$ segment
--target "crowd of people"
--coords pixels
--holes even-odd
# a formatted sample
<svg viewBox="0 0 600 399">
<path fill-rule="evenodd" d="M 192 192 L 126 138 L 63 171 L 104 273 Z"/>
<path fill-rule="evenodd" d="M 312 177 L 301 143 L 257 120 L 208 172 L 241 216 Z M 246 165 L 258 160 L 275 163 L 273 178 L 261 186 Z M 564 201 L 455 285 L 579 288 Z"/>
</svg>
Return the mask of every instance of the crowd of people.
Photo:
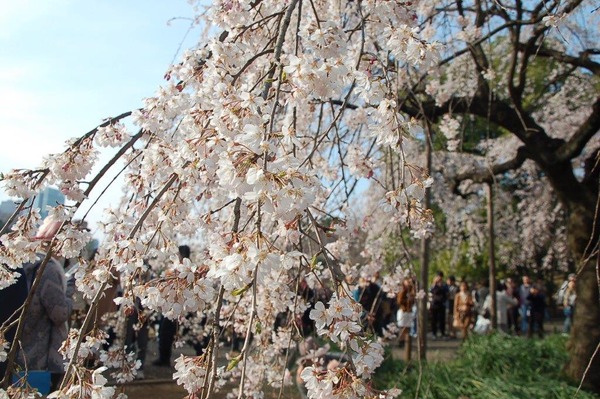
<svg viewBox="0 0 600 399">
<path fill-rule="evenodd" d="M 458 285 L 454 276 L 449 276 L 445 282 L 443 272 L 437 272 L 429 291 L 431 328 L 432 338 L 455 338 L 458 331 L 464 340 L 471 331 L 484 333 L 489 329 L 492 310 L 492 295 L 490 295 L 489 282 L 484 280 L 470 287 L 464 278 Z M 524 275 L 519 286 L 512 277 L 497 282 L 495 298 L 497 329 L 505 333 L 531 337 L 536 332 L 541 339 L 544 335 L 544 322 L 548 317 L 549 298 L 542 280 L 534 284 L 529 275 Z M 563 309 L 565 319 L 562 332 L 569 334 L 575 309 L 576 295 L 575 287 L 576 275 L 571 273 L 553 297 L 557 306 Z"/>
<path fill-rule="evenodd" d="M 51 376 L 51 391 L 58 388 L 64 371 L 63 360 L 58 348 L 67 337 L 69 321 L 73 319 L 75 283 L 73 274 L 52 257 L 41 270 L 45 254 L 40 254 L 37 262 L 25 264 L 16 285 L 0 291 L 2 326 L 12 323 L 13 327 L 5 332 L 5 339 L 10 342 L 14 338 L 17 311 L 23 304 L 32 285 L 37 284 L 23 322 L 23 330 L 20 338 L 17 362 L 22 369 L 48 371 Z M 485 280 L 471 286 L 464 278 L 459 283 L 453 275 L 445 279 L 443 272 L 437 272 L 429 289 L 428 305 L 432 339 L 467 338 L 472 331 L 486 332 L 482 326 L 489 325 L 492 302 L 488 284 Z M 397 326 L 397 334 L 407 350 L 407 358 L 410 358 L 411 337 L 416 337 L 417 285 L 413 277 L 404 278 L 395 298 L 383 291 L 379 275 L 369 279 L 361 278 L 353 291 L 354 299 L 362 305 L 364 329 L 383 337 L 391 324 Z M 536 333 L 543 338 L 548 298 L 542 283 L 534 284 L 529 276 L 523 276 L 520 286 L 511 278 L 499 281 L 496 287 L 497 329 L 510 334 L 531 336 Z M 139 300 L 127 317 L 124 344 L 135 352 L 141 366 L 138 376 L 143 375 L 151 323 L 159 326 L 157 334 L 159 357 L 152 362 L 156 366 L 171 366 L 173 344 L 183 321 L 162 317 L 155 319 L 140 316 L 144 311 Z M 570 274 L 553 298 L 564 310 L 564 334 L 570 331 L 576 303 L 576 275 Z M 311 288 L 302 280 L 298 295 L 313 307 L 317 301 L 325 302 L 330 293 Z M 314 333 L 314 323 L 309 317 L 311 306 L 295 322 L 305 336 Z M 196 334 L 196 338 L 190 342 L 199 356 L 208 344 L 209 336 Z M 115 280 L 115 287 L 106 295 L 110 304 L 106 309 L 99 309 L 98 314 L 107 313 L 118 293 L 118 284 Z M 190 257 L 190 247 L 179 246 L 179 261 Z M 47 226 L 39 238 L 44 239 L 54 235 Z M 206 317 L 194 321 L 196 325 L 204 326 L 207 322 Z M 4 375 L 5 362 L 0 362 L 0 376 Z M 237 339 L 233 333 L 232 342 L 235 350 Z"/>
<path fill-rule="evenodd" d="M 430 336 L 432 340 L 460 338 L 465 339 L 473 332 L 485 333 L 491 329 L 492 299 L 487 279 L 470 285 L 466 278 L 459 281 L 452 275 L 445 279 L 443 272 L 438 272 L 434 277 L 431 285 L 428 290 L 428 315 L 430 323 Z M 531 337 L 536 333 L 541 339 L 544 335 L 544 322 L 548 319 L 550 299 L 541 280 L 534 284 L 529 275 L 524 275 L 519 285 L 512 277 L 497 281 L 495 298 L 497 330 L 507 334 Z M 355 299 L 363 305 L 366 320 L 365 325 L 378 335 L 384 335 L 384 330 L 392 321 L 398 327 L 401 346 L 417 335 L 417 305 L 416 280 L 411 277 L 405 278 L 396 297 L 391 299 L 382 291 L 376 277 L 370 280 L 362 280 L 354 292 Z M 571 328 L 576 300 L 576 275 L 571 273 L 552 298 L 556 306 L 564 312 L 563 333 L 568 334 Z"/>
</svg>

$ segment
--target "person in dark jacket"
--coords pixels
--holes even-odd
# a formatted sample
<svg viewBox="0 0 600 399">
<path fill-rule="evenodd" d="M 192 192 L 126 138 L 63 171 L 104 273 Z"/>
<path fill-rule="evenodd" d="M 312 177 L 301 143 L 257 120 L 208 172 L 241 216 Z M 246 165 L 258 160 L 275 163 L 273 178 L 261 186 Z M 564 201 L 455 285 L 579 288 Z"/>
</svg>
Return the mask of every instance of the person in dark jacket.
<svg viewBox="0 0 600 399">
<path fill-rule="evenodd" d="M 529 295 L 526 298 L 530 305 L 529 311 L 530 313 L 528 317 L 529 324 L 528 327 L 528 337 L 532 337 L 534 329 L 537 329 L 538 334 L 540 338 L 543 338 L 544 332 L 543 326 L 546 304 L 546 298 L 542 291 L 538 288 L 540 287 L 534 285 L 531 287 Z"/>
<path fill-rule="evenodd" d="M 358 288 L 354 293 L 354 299 L 362 305 L 363 311 L 363 323 L 365 327 L 373 332 L 378 336 L 383 336 L 383 318 L 381 305 L 383 293 L 381 292 L 381 288 L 375 281 L 376 277 L 370 281 L 362 278 Z"/>
<path fill-rule="evenodd" d="M 443 279 L 444 275 L 441 271 L 437 273 L 430 291 L 431 297 L 431 320 L 433 337 L 436 338 L 438 331 L 440 332 L 442 337 L 445 336 L 446 312 L 446 305 L 448 297 L 448 289 Z"/>
<path fill-rule="evenodd" d="M 16 271 L 19 275 L 15 283 L 5 288 L 0 290 L 0 326 L 8 326 L 17 319 L 20 313 L 18 310 L 24 303 L 27 297 L 28 290 L 26 276 L 21 268 Z M 8 347 L 5 347 L 7 352 L 9 351 L 16 331 L 16 325 L 3 331 L 5 341 Z M 2 380 L 6 371 L 6 362 L 0 362 L 0 380 Z"/>
</svg>

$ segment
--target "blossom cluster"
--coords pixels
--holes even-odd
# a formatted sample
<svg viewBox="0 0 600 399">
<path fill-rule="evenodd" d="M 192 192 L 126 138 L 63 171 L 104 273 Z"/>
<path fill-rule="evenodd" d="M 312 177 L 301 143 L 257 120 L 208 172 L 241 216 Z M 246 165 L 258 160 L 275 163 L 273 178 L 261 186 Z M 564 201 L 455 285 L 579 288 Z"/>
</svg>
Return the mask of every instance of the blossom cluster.
<svg viewBox="0 0 600 399">
<path fill-rule="evenodd" d="M 135 352 L 131 351 L 130 352 L 126 346 L 119 348 L 111 348 L 107 351 L 104 350 L 100 352 L 99 361 L 108 369 L 112 369 L 111 376 L 119 383 L 123 383 L 133 381 L 136 375 L 138 370 L 141 366 L 141 362 L 136 357 Z"/>
<path fill-rule="evenodd" d="M 10 344 L 6 339 L 3 334 L 1 335 L 0 336 L 0 362 L 2 362 L 6 361 L 7 356 L 7 352 L 10 348 Z"/>
<path fill-rule="evenodd" d="M 95 328 L 85 336 L 78 349 L 77 358 L 83 360 L 91 358 L 99 353 L 103 345 L 107 343 L 108 334 L 101 329 Z M 80 337 L 80 331 L 77 329 L 71 329 L 66 340 L 63 343 L 59 351 L 65 359 L 71 359 L 76 356 L 74 352 Z"/>
<path fill-rule="evenodd" d="M 53 392 L 46 397 L 50 399 L 70 399 L 81 398 L 110 399 L 114 397 L 116 390 L 114 386 L 106 386 L 108 380 L 101 374 L 108 369 L 105 367 L 101 367 L 92 371 L 84 368 L 78 369 L 77 378 L 76 382 L 60 390 Z"/>
<path fill-rule="evenodd" d="M 94 137 L 96 143 L 101 147 L 108 146 L 112 147 L 116 147 L 121 145 L 127 142 L 131 138 L 126 128 L 123 123 L 119 122 L 114 122 L 116 123 L 111 123 L 106 126 L 99 127 Z"/>
<path fill-rule="evenodd" d="M 380 343 L 369 340 L 363 336 L 363 329 L 360 323 L 360 317 L 363 310 L 360 304 L 347 297 L 334 294 L 326 306 L 320 301 L 316 303 L 314 309 L 310 311 L 310 316 L 315 322 L 318 335 L 325 336 L 338 345 L 343 349 L 347 348 L 351 354 L 352 364 L 354 368 L 356 379 L 352 379 L 347 388 L 348 378 L 344 376 L 346 367 L 330 367 L 324 371 L 312 366 L 304 369 L 302 377 L 306 383 L 309 397 L 314 398 L 330 396 L 334 390 L 341 390 L 350 389 L 357 396 L 364 396 L 367 391 L 367 387 L 363 380 L 368 380 L 383 360 L 383 348 Z"/>
<path fill-rule="evenodd" d="M 205 386 L 207 370 L 206 364 L 204 366 L 205 358 L 203 357 L 191 357 L 182 355 L 175 360 L 175 367 L 176 371 L 173 375 L 173 379 L 176 380 L 177 384 L 182 385 L 187 392 L 191 395 L 196 394 L 199 390 Z"/>
</svg>

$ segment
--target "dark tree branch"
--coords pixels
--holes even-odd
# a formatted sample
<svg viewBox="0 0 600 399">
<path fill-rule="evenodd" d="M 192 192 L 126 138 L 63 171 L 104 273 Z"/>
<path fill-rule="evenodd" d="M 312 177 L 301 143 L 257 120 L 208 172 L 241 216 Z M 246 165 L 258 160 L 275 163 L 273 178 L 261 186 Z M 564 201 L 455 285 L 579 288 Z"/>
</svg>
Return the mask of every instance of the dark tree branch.
<svg viewBox="0 0 600 399">
<path fill-rule="evenodd" d="M 536 55 L 541 57 L 550 58 L 560 62 L 587 69 L 595 75 L 600 77 L 600 63 L 593 61 L 590 57 L 590 55 L 595 55 L 600 54 L 600 49 L 587 49 L 579 53 L 579 56 L 573 56 L 557 50 L 541 47 L 536 51 Z M 526 45 L 522 43 L 519 43 L 519 50 L 523 51 Z"/>
<path fill-rule="evenodd" d="M 542 127 L 527 113 L 520 114 L 511 106 L 505 102 L 497 99 L 491 99 L 486 97 L 476 96 L 472 98 L 453 98 L 438 107 L 432 99 L 422 103 L 422 108 L 426 114 L 434 120 L 451 111 L 460 114 L 470 114 L 484 118 L 497 125 L 504 128 L 514 134 L 525 144 L 529 147 L 532 153 L 536 150 L 546 149 L 549 147 L 554 147 L 557 145 L 551 143 L 552 139 L 547 135 Z M 406 106 L 402 110 L 412 116 L 418 115 L 419 110 Z M 547 162 L 551 162 L 551 159 L 539 158 Z"/>
<path fill-rule="evenodd" d="M 521 68 L 518 68 L 519 60 L 519 54 L 516 46 L 512 48 L 510 65 L 508 71 L 508 90 L 514 106 L 520 111 L 522 108 L 522 96 L 524 88 L 523 79 L 524 81 L 524 72 L 526 68 L 528 57 L 527 53 L 521 58 Z M 511 35 L 511 41 L 513 44 L 518 43 L 522 26 L 520 25 L 516 25 L 514 30 Z M 517 18 L 521 20 L 523 13 L 520 0 L 516 4 Z M 515 86 L 515 75 L 517 75 L 519 83 Z M 528 42 L 529 53 L 530 53 L 531 43 L 533 39 Z M 519 69 L 519 73 L 517 74 L 517 69 Z"/>
<path fill-rule="evenodd" d="M 66 151 L 68 151 L 72 148 L 74 148 L 81 144 L 81 142 L 95 134 L 99 128 L 106 127 L 123 119 L 130 116 L 134 111 L 127 111 L 115 117 L 111 117 L 106 119 L 100 124 L 96 127 L 85 134 L 76 140 Z"/>
<path fill-rule="evenodd" d="M 558 148 L 556 152 L 556 157 L 561 161 L 569 160 L 579 155 L 591 138 L 600 131 L 600 96 L 598 96 L 592 107 L 592 111 L 586 121 L 582 123 L 577 130 L 569 140 Z"/>
<path fill-rule="evenodd" d="M 495 176 L 509 171 L 518 169 L 523 164 L 526 159 L 528 159 L 527 150 L 525 146 L 518 147 L 515 157 L 504 162 L 492 166 L 486 169 L 481 169 L 471 170 L 458 174 L 454 177 L 453 192 L 460 194 L 458 188 L 459 184 L 463 181 L 467 180 L 471 180 L 476 183 L 489 183 L 493 182 Z"/>
</svg>

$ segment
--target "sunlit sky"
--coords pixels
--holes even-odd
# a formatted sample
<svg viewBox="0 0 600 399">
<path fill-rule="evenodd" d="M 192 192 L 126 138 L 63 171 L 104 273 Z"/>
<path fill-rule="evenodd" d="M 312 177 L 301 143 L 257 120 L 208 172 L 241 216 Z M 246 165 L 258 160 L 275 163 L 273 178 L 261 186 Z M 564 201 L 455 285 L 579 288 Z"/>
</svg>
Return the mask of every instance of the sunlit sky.
<svg viewBox="0 0 600 399">
<path fill-rule="evenodd" d="M 164 74 L 182 44 L 184 49 L 195 44 L 200 34 L 199 26 L 188 32 L 193 11 L 185 0 L 116 0 L 90 1 L 62 0 L 0 0 L 0 173 L 15 168 L 32 168 L 38 165 L 44 155 L 62 151 L 66 140 L 80 135 L 95 127 L 103 119 L 141 106 L 142 99 L 152 95 L 161 83 Z M 0 201 L 8 199 L 0 189 Z"/>
</svg>

